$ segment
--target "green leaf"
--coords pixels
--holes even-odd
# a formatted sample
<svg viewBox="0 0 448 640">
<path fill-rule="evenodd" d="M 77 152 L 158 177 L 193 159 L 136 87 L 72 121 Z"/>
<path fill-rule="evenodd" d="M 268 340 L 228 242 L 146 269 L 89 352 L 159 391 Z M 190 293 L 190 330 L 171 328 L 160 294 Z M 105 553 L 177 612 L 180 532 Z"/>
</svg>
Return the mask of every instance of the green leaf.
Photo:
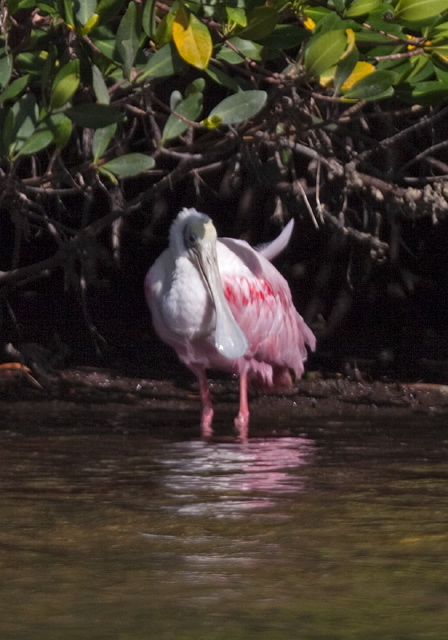
<svg viewBox="0 0 448 640">
<path fill-rule="evenodd" d="M 448 39 L 448 22 L 444 22 L 437 25 L 432 28 L 429 37 L 433 42 L 434 45 L 440 39 L 444 40 Z"/>
<path fill-rule="evenodd" d="M 265 49 L 281 51 L 279 50 L 294 48 L 303 43 L 309 36 L 309 32 L 305 29 L 296 25 L 286 24 L 277 24 L 272 32 L 267 37 L 262 39 L 261 43 Z"/>
<path fill-rule="evenodd" d="M 100 0 L 96 9 L 96 13 L 98 13 L 99 17 L 99 24 L 104 25 L 117 15 L 125 4 L 126 0 Z"/>
<path fill-rule="evenodd" d="M 156 0 L 146 0 L 143 12 L 142 19 L 142 26 L 145 33 L 149 38 L 153 39 L 156 29 L 156 20 L 155 22 L 156 14 Z"/>
<path fill-rule="evenodd" d="M 399 97 L 406 102 L 413 104 L 417 104 L 425 106 L 432 106 L 443 100 L 448 99 L 448 84 L 443 84 L 437 80 L 420 82 L 416 85 L 403 85 L 397 88 L 396 92 Z"/>
<path fill-rule="evenodd" d="M 313 36 L 306 47 L 304 55 L 304 63 L 308 76 L 315 78 L 320 76 L 331 67 L 337 64 L 345 51 L 347 44 L 347 36 L 344 30 L 333 30 L 319 35 Z"/>
<path fill-rule="evenodd" d="M 445 47 L 436 47 L 432 49 L 432 51 L 439 63 L 444 65 L 447 66 L 448 64 L 448 46 L 443 46 Z"/>
<path fill-rule="evenodd" d="M 92 147 L 93 161 L 95 165 L 98 163 L 99 159 L 103 156 L 113 137 L 115 133 L 117 128 L 117 124 L 111 124 L 111 125 L 97 129 L 94 134 L 92 142 Z"/>
<path fill-rule="evenodd" d="M 234 8 L 227 6 L 225 7 L 226 11 L 228 22 L 243 27 L 247 27 L 247 18 L 245 10 L 242 8 Z"/>
<path fill-rule="evenodd" d="M 324 17 L 317 25 L 317 26 L 313 31 L 313 37 L 330 31 L 337 30 L 344 30 L 350 26 L 346 19 L 344 19 L 335 12 L 334 11 Z M 308 10 L 307 15 L 308 17 Z"/>
<path fill-rule="evenodd" d="M 376 66 L 376 71 L 384 71 L 382 70 L 392 71 L 397 74 L 397 79 L 394 83 L 395 86 L 404 81 L 412 69 L 411 59 L 407 59 L 399 60 L 384 60 L 379 62 Z"/>
<path fill-rule="evenodd" d="M 93 64 L 92 67 L 92 81 L 93 89 L 95 93 L 98 103 L 103 104 L 110 104 L 110 97 L 108 91 L 107 86 L 102 73 L 98 67 Z"/>
<path fill-rule="evenodd" d="M 39 114 L 39 109 L 33 93 L 27 93 L 16 102 L 11 109 L 10 127 L 6 134 L 5 139 L 9 137 L 11 146 L 10 153 L 13 156 L 33 134 L 36 128 Z"/>
<path fill-rule="evenodd" d="M 62 113 L 56 113 L 49 116 L 47 120 L 48 128 L 53 134 L 53 141 L 57 148 L 61 149 L 64 148 L 70 139 L 73 128 L 71 120 Z"/>
<path fill-rule="evenodd" d="M 116 42 L 116 48 L 123 62 L 124 66 L 123 70 L 125 78 L 130 79 L 134 61 L 139 47 L 140 32 L 138 11 L 135 2 L 130 2 L 126 11 L 117 29 Z"/>
<path fill-rule="evenodd" d="M 244 62 L 243 56 L 255 61 L 260 61 L 263 57 L 263 45 L 237 37 L 233 37 L 228 40 L 229 45 L 233 45 L 235 49 L 243 55 L 241 56 L 229 46 L 224 47 L 217 53 L 216 58 L 221 59 L 230 64 L 239 64 Z"/>
<path fill-rule="evenodd" d="M 332 0 L 332 3 L 337 11 L 340 12 L 341 12 L 344 10 L 346 2 L 346 0 Z"/>
<path fill-rule="evenodd" d="M 113 173 L 112 173 L 103 167 L 101 166 L 102 167 L 98 167 L 98 172 L 108 178 L 113 184 L 118 185 L 118 181 Z"/>
<path fill-rule="evenodd" d="M 176 13 L 172 28 L 173 39 L 177 48 L 179 55 L 187 62 L 193 66 L 201 70 L 206 68 L 210 59 L 212 52 L 212 41 L 210 33 L 206 25 L 202 22 L 192 13 L 188 11 L 182 4 Z"/>
<path fill-rule="evenodd" d="M 175 112 L 191 121 L 195 121 L 200 115 L 202 110 L 203 98 L 202 93 L 194 93 L 178 103 L 175 107 Z M 168 118 L 165 124 L 162 134 L 162 144 L 166 141 L 180 136 L 188 130 L 189 124 L 172 113 Z"/>
<path fill-rule="evenodd" d="M 72 97 L 78 88 L 80 82 L 80 78 L 79 74 L 70 74 L 62 79 L 58 84 L 54 91 L 52 91 L 50 102 L 50 109 L 54 110 L 62 108 Z"/>
<path fill-rule="evenodd" d="M 172 41 L 173 37 L 173 25 L 176 15 L 177 10 L 179 6 L 179 2 L 176 0 L 171 7 L 170 11 L 164 15 L 157 26 L 156 31 L 154 35 L 154 39 L 158 46 L 161 47 L 167 44 Z"/>
<path fill-rule="evenodd" d="M 12 68 L 12 62 L 13 62 L 11 54 L 7 50 L 6 44 L 0 51 L 0 87 L 5 87 L 9 82 L 11 76 Z"/>
<path fill-rule="evenodd" d="M 175 90 L 171 93 L 170 100 L 170 109 L 173 110 L 177 107 L 177 105 L 181 102 L 183 98 L 182 94 L 179 90 Z"/>
<path fill-rule="evenodd" d="M 72 0 L 63 0 L 63 4 L 64 12 L 63 19 L 65 20 L 66 24 L 74 28 L 75 26 L 75 22 L 73 10 L 73 6 L 74 4 Z"/>
<path fill-rule="evenodd" d="M 382 0 L 354 0 L 348 9 L 343 12 L 344 17 L 356 17 L 368 14 L 378 8 L 382 4 Z"/>
<path fill-rule="evenodd" d="M 6 101 L 10 99 L 15 98 L 23 89 L 27 87 L 29 79 L 29 75 L 25 75 L 15 80 L 6 88 L 0 93 L 0 104 L 2 104 Z"/>
<path fill-rule="evenodd" d="M 61 20 L 59 19 L 65 20 L 65 14 L 60 13 L 61 6 L 56 7 L 44 2 L 37 2 L 37 7 L 39 8 L 39 12 L 48 13 L 53 20 Z"/>
<path fill-rule="evenodd" d="M 138 153 L 130 153 L 110 161 L 102 165 L 101 169 L 111 173 L 121 178 L 132 177 L 140 174 L 147 170 L 152 169 L 155 165 L 155 161 L 153 157 Z"/>
<path fill-rule="evenodd" d="M 274 29 L 278 20 L 278 11 L 272 7 L 263 6 L 257 7 L 247 15 L 247 26 L 237 31 L 237 35 L 242 38 L 248 40 L 260 40 L 268 36 Z"/>
<path fill-rule="evenodd" d="M 86 25 L 86 24 L 96 11 L 97 1 L 95 0 L 75 0 L 74 4 L 75 8 L 75 14 L 78 22 L 82 25 Z"/>
<path fill-rule="evenodd" d="M 236 93 L 242 89 L 235 80 L 220 69 L 211 63 L 210 63 L 205 71 L 206 74 L 216 83 L 229 89 L 233 92 Z"/>
<path fill-rule="evenodd" d="M 82 127 L 96 129 L 110 125 L 110 124 L 122 122 L 124 118 L 123 114 L 116 108 L 112 106 L 90 103 L 84 103 L 82 104 L 76 105 L 66 110 L 65 113 L 74 123 Z"/>
<path fill-rule="evenodd" d="M 91 39 L 95 45 L 106 58 L 116 63 L 122 64 L 122 60 L 118 60 L 116 49 L 116 44 L 115 39 L 101 39 L 92 37 Z"/>
<path fill-rule="evenodd" d="M 409 59 L 411 67 L 409 73 L 402 79 L 409 83 L 416 84 L 419 82 L 427 80 L 434 74 L 434 66 L 429 56 L 421 55 Z"/>
<path fill-rule="evenodd" d="M 359 51 L 355 48 L 344 58 L 338 63 L 336 71 L 334 78 L 334 83 L 335 93 L 339 92 L 340 88 L 344 83 L 350 76 L 353 71 L 355 66 L 359 59 Z"/>
<path fill-rule="evenodd" d="M 444 85 L 448 83 L 448 58 L 444 58 L 444 60 L 436 60 L 434 66 L 437 80 Z"/>
<path fill-rule="evenodd" d="M 73 96 L 77 89 L 80 83 L 79 66 L 79 59 L 73 59 L 65 65 L 56 75 L 52 85 L 50 100 L 50 109 L 53 110 L 62 108 Z"/>
<path fill-rule="evenodd" d="M 380 70 L 367 75 L 354 85 L 348 92 L 344 94 L 344 99 L 355 100 L 375 100 L 393 95 L 393 84 L 399 79 L 399 75 L 392 71 Z"/>
<path fill-rule="evenodd" d="M 2 157 L 10 156 L 11 152 L 13 149 L 14 132 L 13 130 L 15 118 L 13 107 L 3 107 L 0 111 L 0 152 Z"/>
<path fill-rule="evenodd" d="M 18 10 L 30 8 L 36 6 L 36 2 L 32 0 L 8 0 L 7 5 L 9 15 L 14 15 Z"/>
<path fill-rule="evenodd" d="M 370 35 L 371 36 L 378 36 L 376 37 L 370 38 L 378 42 L 385 42 L 386 37 L 390 41 L 390 35 L 394 35 L 399 37 L 403 37 L 403 25 L 383 19 L 385 15 L 393 16 L 393 9 L 391 5 L 385 4 L 376 11 L 369 15 L 368 22 L 374 31 L 366 29 L 357 31 L 357 37 Z"/>
<path fill-rule="evenodd" d="M 234 65 L 242 64 L 244 61 L 244 57 L 237 52 L 230 48 L 224 45 L 220 49 L 219 47 L 215 57 L 216 60 L 220 60 L 226 62 L 227 64 Z"/>
<path fill-rule="evenodd" d="M 255 116 L 264 106 L 267 100 L 267 92 L 260 90 L 250 90 L 246 91 L 242 91 L 226 98 L 222 101 L 210 112 L 208 117 L 203 121 L 204 126 L 208 126 L 207 122 L 215 120 L 219 118 L 221 124 L 232 125 L 239 124 Z"/>
<path fill-rule="evenodd" d="M 174 75 L 175 74 L 185 67 L 185 63 L 180 57 L 174 44 L 172 42 L 165 45 L 151 56 L 142 73 L 136 81 L 141 82 L 148 77 L 153 78 L 160 78 Z"/>
<path fill-rule="evenodd" d="M 201 93 L 202 94 L 206 86 L 206 82 L 204 78 L 200 77 L 201 78 L 197 78 L 189 84 L 186 88 L 184 93 L 186 98 L 187 96 L 193 95 L 197 93 Z"/>
<path fill-rule="evenodd" d="M 54 46 L 50 46 L 48 51 L 41 51 L 39 57 L 39 66 L 38 73 L 34 74 L 30 74 L 30 84 L 38 79 L 41 87 L 46 87 L 51 86 L 55 76 L 55 68 L 57 71 L 59 60 L 58 61 L 59 55 L 57 48 Z"/>
<path fill-rule="evenodd" d="M 334 13 L 327 8 L 323 7 L 316 7 L 309 5 L 306 9 L 306 18 L 312 19 L 316 25 L 319 25 L 324 19 L 333 14 Z"/>
<path fill-rule="evenodd" d="M 36 153 L 42 150 L 50 144 L 53 140 L 53 135 L 52 131 L 48 129 L 43 130 L 34 132 L 19 149 L 15 157 L 26 155 L 31 155 Z"/>
<path fill-rule="evenodd" d="M 411 22 L 420 22 L 434 17 L 447 10 L 447 0 L 400 0 L 396 6 L 395 11 L 395 19 L 405 20 Z"/>
</svg>

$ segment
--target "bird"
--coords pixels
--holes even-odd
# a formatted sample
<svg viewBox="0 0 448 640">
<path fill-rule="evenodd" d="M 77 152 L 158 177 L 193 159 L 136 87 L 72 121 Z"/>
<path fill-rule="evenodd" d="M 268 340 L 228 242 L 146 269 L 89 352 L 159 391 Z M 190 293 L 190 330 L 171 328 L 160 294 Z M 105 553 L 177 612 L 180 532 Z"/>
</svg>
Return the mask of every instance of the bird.
<svg viewBox="0 0 448 640">
<path fill-rule="evenodd" d="M 271 262 L 287 245 L 291 237 L 294 223 L 292 218 L 275 240 L 256 249 L 243 240 L 219 237 L 211 218 L 193 208 L 183 208 L 171 224 L 169 235 L 169 246 L 154 262 L 145 276 L 145 294 L 155 330 L 159 337 L 176 351 L 179 358 L 198 378 L 201 404 L 201 438 L 209 441 L 213 436 L 213 408 L 206 369 L 222 370 L 236 374 L 240 377 L 240 394 L 239 411 L 234 421 L 237 440 L 247 441 L 249 428 L 248 377 L 266 388 L 292 386 L 291 370 L 297 379 L 302 376 L 308 348 L 315 350 L 316 338 L 294 306 L 288 283 Z"/>
</svg>

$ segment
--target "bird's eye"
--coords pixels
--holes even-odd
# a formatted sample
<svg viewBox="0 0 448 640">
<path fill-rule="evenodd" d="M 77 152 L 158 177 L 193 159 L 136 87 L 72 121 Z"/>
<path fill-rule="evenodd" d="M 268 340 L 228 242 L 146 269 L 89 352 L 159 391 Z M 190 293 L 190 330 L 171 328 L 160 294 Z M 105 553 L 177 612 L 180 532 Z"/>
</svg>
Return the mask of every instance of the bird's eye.
<svg viewBox="0 0 448 640">
<path fill-rule="evenodd" d="M 196 245 L 198 237 L 197 233 L 190 229 L 186 229 L 185 232 L 184 236 L 185 240 L 185 243 L 188 249 L 189 248 L 193 247 Z"/>
</svg>

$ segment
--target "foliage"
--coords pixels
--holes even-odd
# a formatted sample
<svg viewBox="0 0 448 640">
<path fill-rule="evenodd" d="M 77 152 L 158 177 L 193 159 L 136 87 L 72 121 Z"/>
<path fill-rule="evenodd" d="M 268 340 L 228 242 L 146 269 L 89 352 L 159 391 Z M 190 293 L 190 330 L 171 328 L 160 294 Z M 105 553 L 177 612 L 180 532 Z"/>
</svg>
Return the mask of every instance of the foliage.
<svg viewBox="0 0 448 640">
<path fill-rule="evenodd" d="M 378 222 L 378 210 L 385 220 L 447 215 L 448 203 L 442 182 L 429 174 L 427 160 L 447 148 L 446 138 L 409 154 L 406 143 L 419 131 L 435 131 L 445 112 L 443 106 L 448 97 L 448 9 L 444 0 L 328 0 L 321 2 L 294 0 L 242 0 L 232 3 L 179 0 L 172 2 L 108 0 L 30 2 L 26 0 L 9 0 L 2 5 L 0 48 L 0 131 L 1 205 L 15 230 L 0 279 L 4 298 L 15 287 L 46 275 L 53 267 L 64 266 L 67 284 L 80 288 L 80 282 L 95 282 L 95 271 L 85 266 L 102 248 L 96 240 L 100 233 L 188 178 L 194 168 L 196 177 L 214 168 L 224 176 L 233 158 L 234 183 L 252 182 L 260 184 L 280 209 L 297 215 L 308 210 L 317 229 L 327 228 L 370 250 L 372 259 L 385 260 L 390 248 L 384 237 L 388 227 Z M 40 261 L 21 261 L 22 245 L 44 235 L 51 241 Z M 72 215 L 68 201 L 76 193 L 88 215 Z M 125 185 L 136 178 L 140 194 L 130 199 Z M 354 213 L 361 199 L 367 203 L 362 223 Z M 307 199 L 299 178 L 308 182 Z M 444 161 L 440 160 L 439 173 L 446 173 Z M 383 122 L 382 132 L 377 128 L 378 118 Z M 387 167 L 378 159 L 388 156 Z M 105 200 L 108 210 L 97 206 Z"/>
</svg>

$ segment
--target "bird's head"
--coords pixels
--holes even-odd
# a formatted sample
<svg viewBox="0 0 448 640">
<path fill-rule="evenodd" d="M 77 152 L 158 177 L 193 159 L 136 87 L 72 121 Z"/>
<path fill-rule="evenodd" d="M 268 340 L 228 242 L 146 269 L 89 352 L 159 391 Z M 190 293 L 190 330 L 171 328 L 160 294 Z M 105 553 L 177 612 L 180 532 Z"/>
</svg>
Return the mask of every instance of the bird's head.
<svg viewBox="0 0 448 640">
<path fill-rule="evenodd" d="M 170 230 L 170 239 L 169 237 L 170 248 L 175 258 L 186 253 L 191 257 L 193 248 L 200 246 L 202 242 L 212 241 L 216 242 L 217 236 L 216 230 L 209 216 L 203 214 L 192 208 L 183 208 L 172 223 Z"/>
<path fill-rule="evenodd" d="M 197 219 L 194 218 L 186 224 L 183 231 L 183 237 L 185 246 L 189 252 L 194 250 L 201 244 L 206 242 L 215 243 L 217 239 L 217 232 L 210 218 L 205 220 L 201 218 Z"/>
<path fill-rule="evenodd" d="M 215 310 L 216 319 L 215 336 L 215 344 L 219 352 L 230 359 L 235 359 L 244 355 L 248 348 L 248 343 L 246 338 L 231 312 L 224 294 L 218 263 L 217 250 L 217 233 L 212 221 L 209 217 L 192 209 L 183 209 L 178 215 L 173 224 L 170 231 L 170 245 L 180 256 L 186 252 L 189 258 L 197 268 L 201 275 Z"/>
</svg>

